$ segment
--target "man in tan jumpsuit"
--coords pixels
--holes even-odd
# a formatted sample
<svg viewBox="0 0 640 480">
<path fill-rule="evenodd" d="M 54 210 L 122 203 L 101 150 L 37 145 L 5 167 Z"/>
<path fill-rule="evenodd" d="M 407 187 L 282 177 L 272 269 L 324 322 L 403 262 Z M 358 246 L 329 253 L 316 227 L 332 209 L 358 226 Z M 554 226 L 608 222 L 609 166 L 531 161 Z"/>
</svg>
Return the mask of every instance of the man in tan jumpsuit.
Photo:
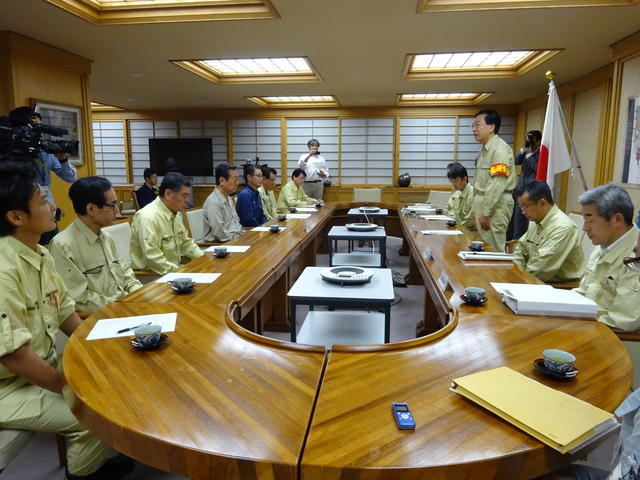
<svg viewBox="0 0 640 480">
<path fill-rule="evenodd" d="M 117 480 L 126 475 L 133 467 L 133 461 L 121 455 L 107 460 L 109 448 L 87 430 L 73 415 L 63 396 L 71 394 L 58 367 L 58 356 L 53 342 L 59 329 L 69 336 L 82 323 L 74 309 L 74 303 L 57 273 L 53 259 L 47 249 L 37 244 L 41 234 L 53 229 L 55 225 L 54 214 L 56 207 L 48 201 L 45 190 L 34 182 L 34 176 L 30 166 L 25 162 L 18 164 L 4 160 L 0 162 L 0 333 L 0 429 L 57 432 L 68 439 L 66 480 Z"/>
<path fill-rule="evenodd" d="M 481 239 L 490 244 L 493 249 L 501 252 L 505 249 L 506 233 L 513 209 L 514 202 L 512 196 L 516 183 L 513 155 L 511 147 L 497 135 L 502 121 L 500 116 L 495 110 L 481 110 L 475 116 L 472 125 L 472 130 L 475 138 L 482 146 L 476 161 L 476 167 L 474 189 L 475 193 L 472 212 L 475 219 L 476 228 Z"/>
</svg>

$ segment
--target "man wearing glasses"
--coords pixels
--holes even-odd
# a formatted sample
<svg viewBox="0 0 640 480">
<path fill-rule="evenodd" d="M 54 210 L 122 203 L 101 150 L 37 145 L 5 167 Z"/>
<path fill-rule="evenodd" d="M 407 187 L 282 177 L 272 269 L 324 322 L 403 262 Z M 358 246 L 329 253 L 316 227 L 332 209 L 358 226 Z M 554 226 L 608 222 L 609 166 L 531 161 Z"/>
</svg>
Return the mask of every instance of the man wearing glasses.
<svg viewBox="0 0 640 480">
<path fill-rule="evenodd" d="M 477 157 L 475 174 L 473 212 L 478 233 L 482 240 L 489 243 L 496 251 L 503 252 L 505 248 L 506 233 L 513 210 L 514 202 L 512 196 L 516 183 L 513 154 L 511 147 L 498 136 L 501 123 L 501 116 L 495 110 L 481 110 L 475 115 L 472 125 L 472 129 L 475 139 L 483 145 Z"/>
<path fill-rule="evenodd" d="M 141 283 L 136 279 L 130 265 L 121 258 L 117 251 L 113 238 L 101 229 L 114 223 L 117 211 L 117 198 L 110 181 L 103 177 L 82 177 L 70 187 L 69 196 L 78 215 L 74 221 L 53 239 L 50 245 L 50 251 L 55 261 L 57 269 L 76 305 L 77 311 L 92 312 L 141 287 Z"/>
<path fill-rule="evenodd" d="M 514 262 L 543 282 L 575 282 L 581 277 L 584 261 L 584 257 L 578 230 L 574 222 L 554 204 L 551 191 L 547 183 L 540 180 L 534 180 L 515 190 L 519 208 L 527 221 L 535 221 L 535 226 L 531 228 L 519 239 L 514 252 Z"/>
<path fill-rule="evenodd" d="M 268 220 L 264 213 L 261 198 L 258 189 L 263 183 L 263 177 L 262 172 L 256 165 L 244 165 L 244 176 L 246 185 L 238 196 L 236 207 L 240 222 L 243 227 L 256 227 L 261 225 Z"/>
<path fill-rule="evenodd" d="M 587 262 L 584 275 L 576 291 L 596 302 L 598 306 L 598 320 L 613 328 L 625 331 L 637 331 L 640 327 L 640 314 L 638 308 L 640 297 L 640 280 L 637 272 L 631 270 L 637 264 L 632 260 L 626 260 L 637 246 L 640 230 L 633 223 L 634 206 L 628 194 L 620 185 L 607 184 L 585 192 L 579 198 L 584 224 L 583 229 L 596 247 Z M 630 268 L 625 267 L 625 262 Z"/>
</svg>

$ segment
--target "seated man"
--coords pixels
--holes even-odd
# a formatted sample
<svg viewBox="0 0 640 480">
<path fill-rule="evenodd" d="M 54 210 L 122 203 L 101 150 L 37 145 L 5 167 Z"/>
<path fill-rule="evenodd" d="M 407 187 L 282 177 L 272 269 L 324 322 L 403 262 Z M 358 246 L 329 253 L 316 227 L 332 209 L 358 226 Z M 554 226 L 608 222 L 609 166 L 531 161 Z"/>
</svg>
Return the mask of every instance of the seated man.
<svg viewBox="0 0 640 480">
<path fill-rule="evenodd" d="M 134 192 L 140 209 L 152 202 L 158 196 L 157 181 L 157 174 L 155 170 L 151 168 L 146 168 L 143 173 L 145 183 Z"/>
<path fill-rule="evenodd" d="M 226 242 L 235 239 L 243 233 L 242 227 L 232 201 L 230 195 L 236 192 L 238 184 L 238 174 L 235 166 L 224 163 L 217 166 L 215 170 L 215 176 L 216 186 L 212 193 L 208 196 L 203 206 L 204 238 L 205 242 Z"/>
<path fill-rule="evenodd" d="M 521 211 L 527 220 L 535 222 L 535 227 L 531 227 L 518 241 L 514 253 L 516 263 L 543 282 L 575 282 L 580 278 L 583 269 L 584 259 L 580 236 L 577 227 L 573 221 L 554 204 L 551 191 L 547 183 L 540 180 L 534 180 L 516 189 L 516 195 Z"/>
<path fill-rule="evenodd" d="M 205 254 L 188 234 L 182 219 L 177 213 L 187 208 L 189 200 L 191 185 L 190 180 L 178 173 L 173 173 L 165 176 L 160 186 L 159 195 L 154 201 L 136 213 L 133 218 L 132 225 L 132 235 L 130 245 L 132 264 L 135 269 L 147 269 L 161 275 L 174 271 L 180 266 L 182 255 L 194 259 Z"/>
<path fill-rule="evenodd" d="M 473 186 L 468 183 L 468 174 L 466 169 L 460 162 L 453 162 L 447 165 L 447 176 L 455 191 L 450 196 L 446 208 L 447 214 L 451 216 L 461 225 L 471 230 L 475 230 L 475 221 L 471 216 L 471 212 L 473 204 L 473 194 L 474 196 Z"/>
<path fill-rule="evenodd" d="M 277 214 L 288 213 L 290 208 L 313 204 L 318 200 L 308 197 L 305 193 L 302 187 L 306 177 L 304 170 L 297 168 L 292 173 L 292 180 L 287 183 L 281 190 L 279 196 L 277 204 Z"/>
<path fill-rule="evenodd" d="M 640 298 L 640 281 L 637 274 L 629 270 L 623 263 L 623 258 L 632 256 L 638 240 L 639 230 L 633 223 L 634 206 L 628 194 L 621 185 L 607 184 L 587 191 L 579 197 L 584 224 L 583 229 L 596 247 L 587 261 L 584 274 L 576 291 L 596 302 L 598 306 L 598 320 L 613 328 L 625 331 L 634 331 L 640 329 L 640 315 L 638 311 L 638 302 Z"/>
<path fill-rule="evenodd" d="M 261 169 L 263 177 L 263 184 L 258 189 L 262 202 L 263 211 L 269 221 L 277 218 L 276 201 L 273 190 L 276 184 L 275 182 L 277 174 L 277 171 L 267 165 L 263 165 Z"/>
<path fill-rule="evenodd" d="M 49 250 L 56 263 L 56 267 L 79 311 L 92 312 L 143 286 L 135 277 L 130 265 L 121 258 L 117 251 L 113 238 L 107 233 L 103 232 L 102 228 L 113 224 L 116 218 L 117 198 L 110 181 L 103 177 L 82 177 L 70 187 L 69 194 L 75 211 L 78 215 L 75 220 L 52 240 Z"/>
<path fill-rule="evenodd" d="M 245 165 L 244 170 L 245 186 L 238 196 L 236 208 L 242 227 L 254 227 L 259 226 L 268 221 L 263 210 L 262 203 L 258 189 L 263 184 L 263 176 L 261 171 L 257 166 L 251 165 Z"/>
<path fill-rule="evenodd" d="M 0 164 L 0 331 L 0 429 L 14 429 L 55 432 L 68 438 L 66 480 L 122 478 L 133 468 L 133 461 L 121 455 L 108 460 L 109 447 L 95 437 L 75 418 L 62 395 L 68 389 L 63 375 L 58 369 L 58 358 L 53 342 L 59 329 L 69 336 L 82 323 L 74 309 L 74 304 L 56 270 L 54 262 L 47 249 L 37 244 L 41 234 L 55 227 L 54 213 L 56 207 L 47 200 L 45 189 L 37 184 L 30 165 L 26 162 L 16 163 L 3 160 Z"/>
</svg>

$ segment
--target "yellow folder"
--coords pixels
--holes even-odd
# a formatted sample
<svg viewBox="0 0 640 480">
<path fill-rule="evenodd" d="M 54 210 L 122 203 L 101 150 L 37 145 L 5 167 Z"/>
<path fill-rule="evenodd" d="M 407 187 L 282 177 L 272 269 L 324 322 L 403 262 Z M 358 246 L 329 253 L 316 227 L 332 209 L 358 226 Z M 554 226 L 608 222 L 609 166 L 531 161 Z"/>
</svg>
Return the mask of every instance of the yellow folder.
<svg viewBox="0 0 640 480">
<path fill-rule="evenodd" d="M 548 445 L 562 453 L 572 452 L 620 426 L 613 415 L 588 403 L 544 385 L 521 374 L 507 367 L 500 367 L 454 379 L 451 389 L 482 406 Z"/>
</svg>

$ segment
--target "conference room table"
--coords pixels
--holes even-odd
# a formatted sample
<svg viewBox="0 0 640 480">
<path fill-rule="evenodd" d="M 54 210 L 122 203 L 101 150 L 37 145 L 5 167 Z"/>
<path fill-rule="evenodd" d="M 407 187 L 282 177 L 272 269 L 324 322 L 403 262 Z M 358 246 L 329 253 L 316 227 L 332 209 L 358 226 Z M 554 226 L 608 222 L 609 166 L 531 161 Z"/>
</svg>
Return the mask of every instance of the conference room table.
<svg viewBox="0 0 640 480">
<path fill-rule="evenodd" d="M 612 412 L 630 390 L 632 368 L 624 346 L 608 327 L 593 320 L 512 314 L 489 285 L 490 281 L 540 283 L 513 263 L 463 262 L 456 255 L 474 237 L 472 232 L 454 236 L 423 235 L 420 230 L 445 228 L 442 223 L 400 213 L 399 205 L 382 204 L 399 223 L 410 252 L 412 273 L 424 286 L 425 303 L 424 320 L 430 334 L 401 342 L 372 345 L 334 345 L 332 349 L 270 339 L 241 326 L 242 319 L 268 302 L 272 315 L 286 315 L 286 291 L 305 267 L 313 265 L 324 234 L 356 204 L 325 205 L 308 219 L 286 221 L 287 229 L 278 234 L 249 232 L 232 243 L 252 246 L 248 252 L 220 260 L 206 254 L 180 270 L 223 273 L 213 284 L 199 286 L 193 295 L 171 295 L 166 285 L 151 284 L 90 316 L 73 335 L 64 350 L 64 373 L 74 394 L 72 409 L 77 417 L 94 433 L 112 447 L 150 465 L 194 479 L 382 479 L 531 478 L 570 463 L 594 445 L 575 455 L 562 455 L 494 415 L 449 390 L 453 378 L 502 365 Z M 156 350 L 140 352 L 130 345 L 130 337 L 87 341 L 86 336 L 98 319 L 167 312 L 177 312 L 176 331 L 167 333 L 168 344 Z M 543 349 L 554 347 L 573 352 L 580 374 L 568 382 L 540 376 L 532 365 Z M 415 431 L 397 430 L 391 411 L 391 402 L 408 402 L 418 426 Z M 489 299 L 485 305 L 474 307 L 462 304 L 458 296 L 470 285 L 486 288 Z M 452 288 L 443 290 L 437 283 L 444 271 Z M 288 318 L 274 320 L 286 327 Z"/>
</svg>

